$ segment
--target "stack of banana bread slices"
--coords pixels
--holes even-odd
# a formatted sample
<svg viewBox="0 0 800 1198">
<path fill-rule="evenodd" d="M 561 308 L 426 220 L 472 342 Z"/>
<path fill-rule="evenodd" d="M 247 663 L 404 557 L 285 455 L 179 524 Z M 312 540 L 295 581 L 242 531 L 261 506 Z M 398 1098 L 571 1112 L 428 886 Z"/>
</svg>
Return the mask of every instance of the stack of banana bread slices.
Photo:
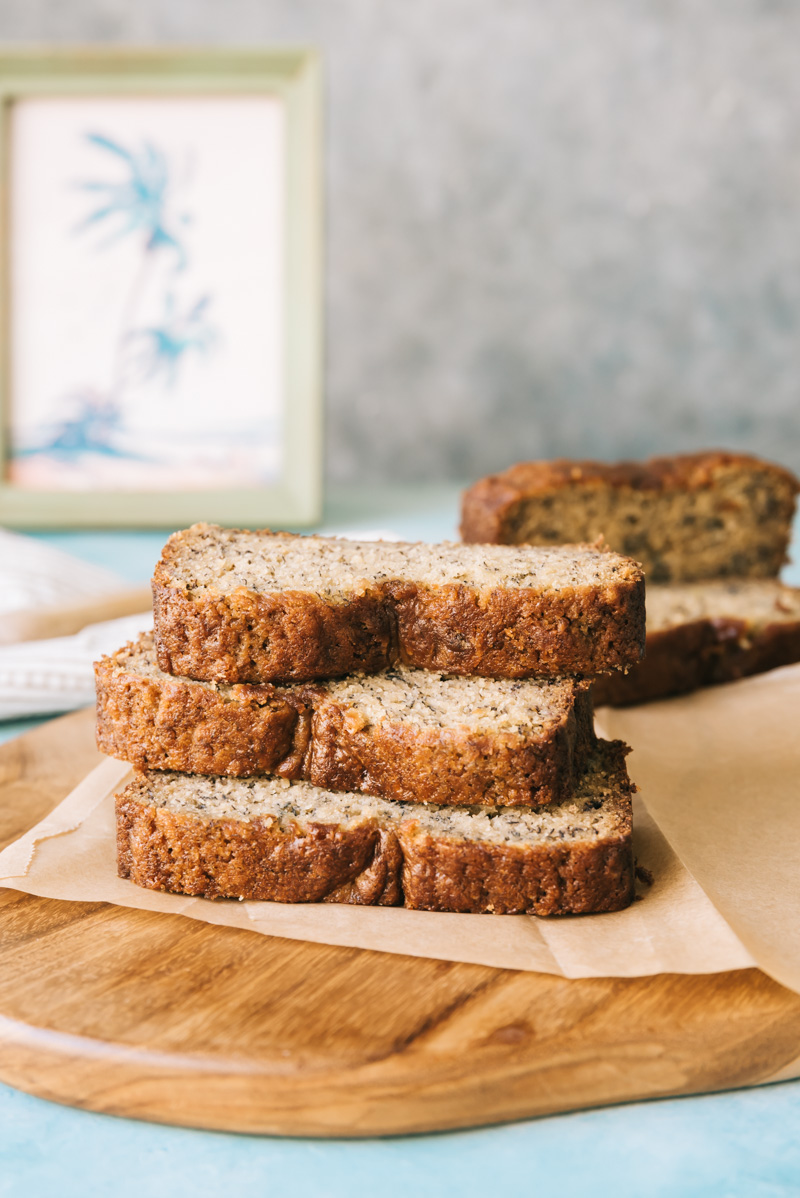
<svg viewBox="0 0 800 1198">
<path fill-rule="evenodd" d="M 628 905 L 633 895 L 631 792 L 623 744 L 595 738 L 588 678 L 635 665 L 645 644 L 643 571 L 626 557 L 590 546 L 523 547 L 365 542 L 196 526 L 170 537 L 153 578 L 155 632 L 96 664 L 99 747 L 133 764 L 138 773 L 117 798 L 118 865 L 121 875 L 144 887 L 211 898 L 394 905 L 438 911 L 556 914 L 613 911 Z"/>
</svg>

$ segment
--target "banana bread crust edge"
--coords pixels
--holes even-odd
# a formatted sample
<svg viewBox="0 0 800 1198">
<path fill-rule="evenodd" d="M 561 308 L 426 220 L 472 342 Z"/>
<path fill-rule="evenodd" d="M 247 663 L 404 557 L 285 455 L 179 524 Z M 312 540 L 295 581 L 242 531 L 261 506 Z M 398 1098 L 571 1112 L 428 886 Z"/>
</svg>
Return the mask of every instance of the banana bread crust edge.
<svg viewBox="0 0 800 1198">
<path fill-rule="evenodd" d="M 768 538 L 763 530 L 758 546 L 750 546 L 737 564 L 732 557 L 727 569 L 717 565 L 712 573 L 692 559 L 690 531 L 686 551 L 690 559 L 680 565 L 649 560 L 650 548 L 627 545 L 622 530 L 602 529 L 613 548 L 645 562 L 649 579 L 662 581 L 710 577 L 717 573 L 758 577 L 775 577 L 785 560 L 796 496 L 800 490 L 798 479 L 785 468 L 750 455 L 715 450 L 711 451 L 612 464 L 595 461 L 562 459 L 518 463 L 501 473 L 480 479 L 462 494 L 460 535 L 465 543 L 517 544 L 523 539 L 516 527 L 529 502 L 554 502 L 557 509 L 560 495 L 565 496 L 573 486 L 671 496 L 696 494 L 713 488 L 734 470 L 768 479 L 772 494 L 769 519 L 773 523 Z M 669 523 L 671 517 L 665 513 L 662 519 Z M 577 535 L 588 536 L 586 529 Z"/>
<path fill-rule="evenodd" d="M 391 615 L 378 595 L 354 596 L 346 602 L 333 604 L 305 591 L 261 594 L 242 588 L 228 595 L 206 590 L 201 596 L 160 581 L 158 565 L 153 581 L 153 609 L 158 665 L 164 672 L 208 681 L 264 683 L 278 680 L 301 682 L 358 672 L 375 673 L 396 661 Z"/>
<path fill-rule="evenodd" d="M 634 563 L 626 563 L 631 577 L 600 586 L 536 593 L 502 587 L 487 593 L 460 584 L 425 588 L 409 583 L 388 583 L 375 595 L 353 597 L 333 604 L 306 593 L 260 594 L 242 589 L 228 594 L 210 591 L 191 594 L 153 578 L 154 619 L 158 664 L 164 672 L 202 680 L 231 683 L 304 682 L 356 673 L 376 673 L 399 660 L 411 666 L 465 676 L 520 678 L 627 670 L 641 658 L 644 646 L 644 578 Z"/>
<path fill-rule="evenodd" d="M 647 634 L 645 658 L 625 676 L 602 677 L 593 686 L 595 704 L 625 707 L 691 692 L 706 686 L 721 684 L 761 673 L 800 661 L 800 623 L 772 623 L 757 629 L 743 620 L 717 618 L 700 620 Z"/>
<path fill-rule="evenodd" d="M 435 837 L 421 831 L 412 818 L 394 828 L 383 828 L 370 819 L 351 827 L 329 824 L 306 824 L 302 829 L 281 831 L 272 819 L 209 819 L 156 807 L 146 798 L 147 780 L 141 776 L 116 797 L 118 874 L 143 887 L 209 898 L 238 898 L 254 901 L 305 902 L 343 902 L 361 905 L 391 905 L 423 910 L 548 916 L 616 911 L 626 907 L 633 900 L 634 886 L 630 804 L 631 785 L 624 767 L 624 747 L 614 742 L 605 748 L 611 783 L 629 805 L 618 832 L 590 844 L 558 842 L 524 847 Z"/>
<path fill-rule="evenodd" d="M 391 584 L 401 659 L 410 666 L 462 675 L 472 674 L 500 678 L 550 677 L 624 671 L 640 660 L 644 649 L 645 592 L 643 577 L 632 562 L 639 581 L 620 581 L 596 587 L 541 594 L 499 588 L 486 594 L 458 584 L 425 589 L 404 584 Z"/>
<path fill-rule="evenodd" d="M 136 781 L 115 798 L 118 875 L 144 888 L 207 898 L 241 898 L 255 901 L 296 902 L 342 902 L 357 905 L 398 905 L 401 901 L 399 881 L 402 856 L 395 834 L 367 822 L 350 829 L 329 825 L 307 825 L 302 836 L 282 833 L 272 821 L 205 820 L 154 807 L 136 796 Z"/>
<path fill-rule="evenodd" d="M 248 776 L 271 773 L 299 779 L 311 736 L 311 709 L 304 696 L 288 696 L 272 686 L 237 686 L 228 702 L 216 690 L 167 676 L 151 678 L 120 670 L 111 656 L 94 663 L 97 700 L 96 740 L 100 752 L 129 762 L 140 770 L 167 770 L 206 775 Z"/>
<path fill-rule="evenodd" d="M 97 745 L 102 753 L 131 762 L 138 770 L 164 770 L 203 775 L 246 776 L 273 774 L 337 791 L 359 792 L 397 800 L 462 805 L 542 806 L 567 799 L 595 744 L 591 699 L 585 687 L 575 684 L 573 709 L 563 721 L 549 725 L 534 744 L 522 734 L 507 732 L 477 734 L 466 729 L 413 728 L 399 720 L 364 726 L 349 707 L 332 699 L 322 688 L 311 685 L 288 691 L 269 685 L 238 684 L 224 697 L 215 689 L 168 676 L 153 678 L 123 670 L 108 656 L 95 664 L 97 699 Z"/>
</svg>

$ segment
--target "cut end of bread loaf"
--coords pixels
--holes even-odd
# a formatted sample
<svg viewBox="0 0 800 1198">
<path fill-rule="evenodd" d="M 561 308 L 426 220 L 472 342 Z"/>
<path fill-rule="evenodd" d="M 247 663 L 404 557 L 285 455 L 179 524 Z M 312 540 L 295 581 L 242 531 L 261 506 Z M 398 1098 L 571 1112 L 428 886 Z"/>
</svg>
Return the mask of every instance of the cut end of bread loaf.
<svg viewBox="0 0 800 1198">
<path fill-rule="evenodd" d="M 800 588 L 787 587 L 776 580 L 741 579 L 655 586 L 648 588 L 646 657 L 628 675 L 600 679 L 595 686 L 595 700 L 598 705 L 626 706 L 685 693 L 706 686 L 729 682 L 800 661 Z"/>
<path fill-rule="evenodd" d="M 615 464 L 566 460 L 520 463 L 501 474 L 482 479 L 463 494 L 461 535 L 468 542 L 547 545 L 564 541 L 591 540 L 601 536 L 616 550 L 641 562 L 649 582 L 690 581 L 727 576 L 774 577 L 784 563 L 799 482 L 789 471 L 748 455 L 713 451 Z"/>
<path fill-rule="evenodd" d="M 139 775 L 117 798 L 118 855 L 120 875 L 146 887 L 206 897 L 295 902 L 336 901 L 374 905 L 403 905 L 418 909 L 553 915 L 621 909 L 632 899 L 631 788 L 624 765 L 625 747 L 618 742 L 601 742 L 569 801 L 537 810 L 434 807 L 320 790 L 306 783 L 267 779 L 200 778 L 168 773 Z"/>
</svg>

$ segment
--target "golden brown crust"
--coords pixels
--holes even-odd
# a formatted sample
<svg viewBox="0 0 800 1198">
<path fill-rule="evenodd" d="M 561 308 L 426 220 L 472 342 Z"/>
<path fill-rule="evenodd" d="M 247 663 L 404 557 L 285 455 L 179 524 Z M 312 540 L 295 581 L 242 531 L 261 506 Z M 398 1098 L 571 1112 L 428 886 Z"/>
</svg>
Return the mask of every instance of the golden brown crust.
<svg viewBox="0 0 800 1198">
<path fill-rule="evenodd" d="M 207 590 L 189 593 L 163 582 L 157 569 L 153 586 L 156 639 L 159 667 L 167 673 L 220 682 L 307 681 L 358 672 L 375 673 L 399 660 L 408 665 L 456 674 L 514 678 L 591 674 L 628 668 L 641 658 L 644 640 L 644 583 L 640 572 L 634 569 L 616 583 L 537 593 L 524 589 L 498 588 L 487 594 L 464 584 L 422 588 L 412 583 L 388 582 L 370 596 L 359 596 L 333 604 L 306 593 L 263 595 L 241 589 L 226 595 Z"/>
<path fill-rule="evenodd" d="M 209 898 L 225 897 L 286 902 L 338 901 L 370 905 L 400 905 L 423 910 L 508 914 L 527 912 L 545 916 L 620 910 L 633 899 L 633 862 L 631 836 L 630 785 L 624 765 L 624 747 L 615 741 L 605 747 L 609 784 L 627 806 L 616 822 L 616 831 L 592 841 L 560 841 L 532 845 L 494 844 L 431 835 L 421 830 L 412 817 L 391 828 L 382 828 L 373 820 L 351 826 L 318 824 L 281 830 L 278 821 L 262 817 L 249 820 L 217 819 L 161 808 L 147 801 L 147 777 L 133 782 L 116 800 L 119 874 L 141 886 Z"/>
<path fill-rule="evenodd" d="M 424 589 L 408 584 L 390 584 L 401 658 L 408 665 L 460 675 L 474 674 L 502 678 L 548 677 L 625 670 L 641 658 L 640 625 L 644 618 L 644 590 L 622 579 L 617 584 L 536 594 L 528 590 L 496 589 L 487 595 L 460 584 Z"/>
<path fill-rule="evenodd" d="M 164 675 L 154 678 L 120 670 L 113 658 L 105 657 L 95 664 L 97 703 L 97 741 L 100 751 L 127 761 L 140 769 L 174 769 L 189 773 L 240 776 L 274 773 L 290 778 L 299 777 L 311 735 L 311 709 L 301 694 L 293 695 L 270 685 L 256 686 L 244 684 L 233 688 L 228 702 L 215 690 Z"/>
<path fill-rule="evenodd" d="M 127 791 L 116 797 L 118 874 L 145 888 L 209 898 L 244 898 L 255 901 L 298 902 L 338 901 L 361 905 L 397 905 L 399 901 L 399 869 L 402 859 L 395 835 L 367 822 L 350 829 L 316 824 L 295 834 L 285 834 L 272 821 L 202 820 L 183 813 L 156 808 Z"/>
<path fill-rule="evenodd" d="M 97 696 L 97 744 L 103 753 L 129 761 L 139 770 L 166 770 L 205 775 L 248 776 L 273 773 L 333 790 L 359 792 L 397 800 L 450 804 L 541 806 L 566 799 L 594 746 L 591 700 L 579 684 L 574 686 L 574 709 L 533 739 L 519 733 L 477 734 L 464 727 L 417 726 L 389 719 L 380 724 L 368 724 L 354 709 L 331 698 L 321 686 L 282 688 L 269 685 L 236 684 L 223 694 L 215 688 L 165 675 L 147 676 L 120 667 L 118 659 L 106 657 L 95 665 Z"/>
<path fill-rule="evenodd" d="M 697 620 L 672 628 L 648 633 L 646 656 L 627 676 L 598 679 L 593 688 L 596 705 L 628 706 L 690 692 L 705 686 L 720 684 L 761 673 L 800 661 L 800 623 L 775 623 L 756 628 L 742 620 L 714 618 Z"/>
<path fill-rule="evenodd" d="M 465 493 L 480 495 L 501 503 L 507 498 L 519 498 L 520 494 L 533 495 L 580 483 L 645 491 L 700 490 L 714 485 L 719 469 L 732 467 L 767 471 L 795 495 L 800 489 L 797 479 L 789 470 L 751 455 L 718 450 L 693 453 L 654 457 L 641 461 L 625 461 L 610 463 L 593 460 L 557 459 L 518 463 L 498 474 L 479 480 Z M 463 540 L 476 541 L 480 538 L 465 536 L 462 529 Z"/>
<path fill-rule="evenodd" d="M 405 907 L 422 910 L 506 914 L 531 913 L 541 916 L 595 913 L 624 909 L 632 900 L 633 863 L 630 836 L 589 846 L 544 846 L 522 850 L 513 846 L 438 841 L 429 835 L 417 835 L 401 830 L 399 838 L 404 858 L 402 882 Z"/>
<path fill-rule="evenodd" d="M 159 666 L 166 672 L 210 681 L 235 682 L 305 681 L 357 672 L 375 673 L 396 659 L 391 616 L 380 596 L 354 596 L 347 603 L 331 604 L 308 592 L 260 594 L 242 588 L 230 594 L 188 592 L 163 581 L 162 563 L 158 564 L 153 582 L 153 603 Z"/>
<path fill-rule="evenodd" d="M 515 464 L 503 473 L 478 480 L 462 497 L 461 535 L 464 542 L 502 544 L 550 544 L 558 540 L 590 539 L 602 534 L 612 547 L 641 561 L 650 581 L 677 581 L 729 575 L 775 577 L 784 561 L 795 501 L 800 485 L 788 470 L 749 455 L 716 451 L 698 453 L 612 464 L 563 459 Z"/>
</svg>

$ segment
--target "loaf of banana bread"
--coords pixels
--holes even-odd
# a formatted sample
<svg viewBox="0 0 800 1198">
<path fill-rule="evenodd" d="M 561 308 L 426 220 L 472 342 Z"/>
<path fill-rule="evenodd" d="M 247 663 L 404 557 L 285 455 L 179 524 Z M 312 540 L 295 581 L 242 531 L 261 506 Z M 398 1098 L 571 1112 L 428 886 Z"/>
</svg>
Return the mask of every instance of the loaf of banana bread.
<svg viewBox="0 0 800 1198">
<path fill-rule="evenodd" d="M 640 659 L 644 643 L 644 584 L 641 569 L 626 557 L 588 545 L 539 548 L 367 542 L 226 529 L 201 524 L 172 536 L 166 545 L 153 579 L 155 638 L 159 665 L 164 672 L 206 681 L 235 682 L 307 681 L 358 672 L 374 673 L 396 663 L 453 674 L 514 678 L 590 674 L 628 668 Z"/>
<path fill-rule="evenodd" d="M 477 677 L 457 678 L 400 666 L 380 674 L 280 687 L 273 684 L 225 684 L 194 681 L 165 674 L 158 668 L 151 634 L 144 634 L 139 641 L 96 663 L 97 739 L 100 751 L 130 762 L 139 769 L 236 776 L 275 774 L 335 790 L 361 792 L 398 800 L 447 804 L 542 805 L 567 799 L 595 743 L 589 683 L 572 680 L 496 680 Z"/>
<path fill-rule="evenodd" d="M 631 792 L 621 742 L 599 742 L 588 770 L 567 802 L 538 809 L 441 807 L 319 790 L 306 783 L 280 779 L 203 777 L 174 773 L 140 773 L 116 799 L 119 875 L 143 887 L 209 898 L 389 905 L 436 911 L 518 913 L 556 915 L 611 911 L 625 907 L 633 898 L 633 862 L 631 842 Z"/>
<path fill-rule="evenodd" d="M 788 587 L 775 580 L 724 580 L 690 584 L 669 584 L 648 587 L 646 656 L 626 677 L 600 678 L 594 687 L 596 705 L 625 706 L 688 692 L 703 686 L 726 682 L 800 661 L 800 589 Z"/>
<path fill-rule="evenodd" d="M 609 465 L 601 462 L 560 460 L 523 463 L 473 484 L 463 495 L 461 532 L 464 542 L 546 545 L 603 538 L 613 549 L 642 563 L 648 582 L 691 581 L 731 576 L 761 578 L 776 577 L 785 558 L 799 483 L 789 471 L 748 455 L 714 451 Z"/>
</svg>

